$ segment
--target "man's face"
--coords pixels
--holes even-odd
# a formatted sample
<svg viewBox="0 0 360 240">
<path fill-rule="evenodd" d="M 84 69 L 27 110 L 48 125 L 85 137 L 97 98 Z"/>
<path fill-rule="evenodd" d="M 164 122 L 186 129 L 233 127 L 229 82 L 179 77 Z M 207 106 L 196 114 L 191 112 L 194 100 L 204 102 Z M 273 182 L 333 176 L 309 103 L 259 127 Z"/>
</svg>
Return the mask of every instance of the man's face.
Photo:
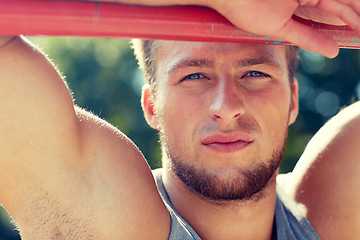
<svg viewBox="0 0 360 240">
<path fill-rule="evenodd" d="M 154 103 L 155 112 L 149 124 L 160 130 L 165 164 L 172 169 L 183 182 L 205 197 L 216 200 L 248 199 L 263 188 L 274 174 L 280 163 L 287 134 L 287 127 L 295 120 L 297 113 L 297 85 L 290 86 L 284 47 L 276 46 L 234 44 L 224 43 L 173 42 L 162 42 L 156 53 L 157 87 Z"/>
</svg>

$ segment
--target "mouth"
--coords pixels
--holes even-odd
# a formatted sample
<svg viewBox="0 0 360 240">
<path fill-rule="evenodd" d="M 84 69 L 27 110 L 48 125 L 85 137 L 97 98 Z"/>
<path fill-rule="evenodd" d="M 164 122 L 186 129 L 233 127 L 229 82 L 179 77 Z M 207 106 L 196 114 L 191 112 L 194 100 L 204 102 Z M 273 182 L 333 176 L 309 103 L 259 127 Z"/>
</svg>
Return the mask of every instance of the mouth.
<svg viewBox="0 0 360 240">
<path fill-rule="evenodd" d="M 253 143 L 254 139 L 251 135 L 243 133 L 236 132 L 233 132 L 229 133 L 220 133 L 211 135 L 204 138 L 201 143 L 205 146 L 214 151 L 219 152 L 226 153 L 230 153 L 240 151 L 248 146 L 252 143 Z"/>
</svg>

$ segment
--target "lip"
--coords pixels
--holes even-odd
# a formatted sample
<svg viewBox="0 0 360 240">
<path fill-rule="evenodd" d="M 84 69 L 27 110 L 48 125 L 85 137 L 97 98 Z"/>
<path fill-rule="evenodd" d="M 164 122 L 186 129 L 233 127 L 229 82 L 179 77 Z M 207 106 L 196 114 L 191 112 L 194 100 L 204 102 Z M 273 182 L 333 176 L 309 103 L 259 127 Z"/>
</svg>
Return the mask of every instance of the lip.
<svg viewBox="0 0 360 240">
<path fill-rule="evenodd" d="M 239 151 L 245 148 L 249 145 L 254 141 L 254 138 L 249 134 L 241 132 L 231 132 L 229 133 L 218 133 L 211 135 L 208 136 L 203 139 L 201 143 L 205 146 L 217 152 L 226 153 L 230 153 Z"/>
</svg>

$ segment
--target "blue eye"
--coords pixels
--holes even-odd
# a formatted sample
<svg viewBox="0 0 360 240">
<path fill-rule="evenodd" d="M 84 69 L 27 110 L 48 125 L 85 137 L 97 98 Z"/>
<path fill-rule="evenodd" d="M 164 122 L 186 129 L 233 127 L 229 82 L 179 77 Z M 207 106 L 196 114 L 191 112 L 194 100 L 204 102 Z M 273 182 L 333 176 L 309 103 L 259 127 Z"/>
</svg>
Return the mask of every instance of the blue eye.
<svg viewBox="0 0 360 240">
<path fill-rule="evenodd" d="M 182 79 L 181 80 L 181 81 L 186 80 L 188 79 L 193 80 L 199 79 L 206 78 L 205 76 L 200 73 L 195 73 L 188 75 Z"/>
<path fill-rule="evenodd" d="M 248 73 L 243 76 L 245 77 L 270 77 L 269 75 L 258 71 L 252 71 L 248 72 Z"/>
</svg>

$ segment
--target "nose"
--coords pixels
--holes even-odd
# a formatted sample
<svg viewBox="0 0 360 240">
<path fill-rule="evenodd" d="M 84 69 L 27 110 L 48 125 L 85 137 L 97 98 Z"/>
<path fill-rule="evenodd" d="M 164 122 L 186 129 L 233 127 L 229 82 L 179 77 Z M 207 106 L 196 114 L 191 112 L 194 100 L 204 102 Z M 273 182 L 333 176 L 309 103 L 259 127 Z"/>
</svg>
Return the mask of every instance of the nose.
<svg viewBox="0 0 360 240">
<path fill-rule="evenodd" d="M 242 116 L 245 112 L 245 108 L 243 98 L 244 100 L 244 93 L 240 90 L 238 86 L 230 81 L 221 81 L 218 85 L 214 91 L 209 109 L 209 116 L 215 120 L 225 122 L 236 120 Z"/>
</svg>

